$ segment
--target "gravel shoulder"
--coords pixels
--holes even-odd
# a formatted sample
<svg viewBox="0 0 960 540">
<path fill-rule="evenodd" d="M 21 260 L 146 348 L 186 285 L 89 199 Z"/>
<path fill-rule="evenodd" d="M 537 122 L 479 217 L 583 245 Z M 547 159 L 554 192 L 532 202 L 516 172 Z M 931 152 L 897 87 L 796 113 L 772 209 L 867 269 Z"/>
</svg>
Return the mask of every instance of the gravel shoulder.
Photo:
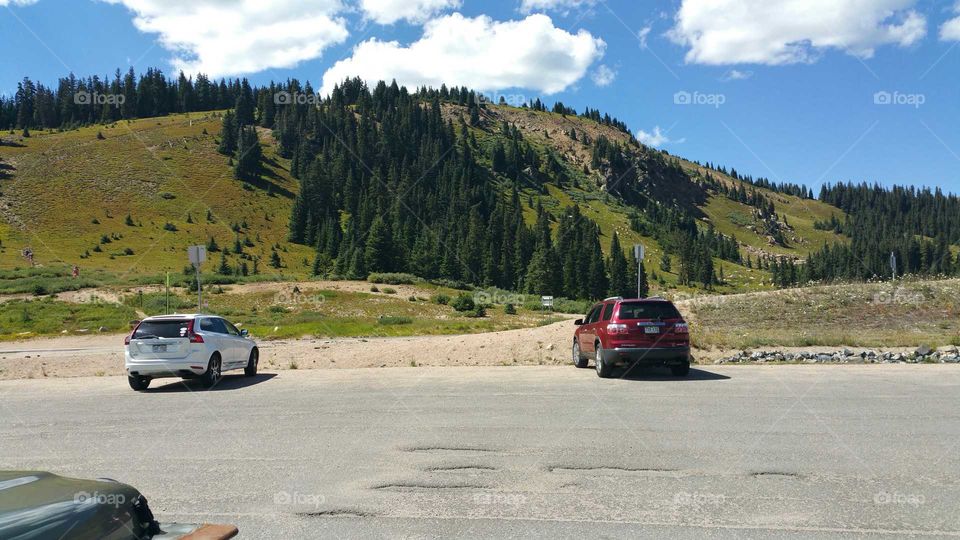
<svg viewBox="0 0 960 540">
<path fill-rule="evenodd" d="M 261 365 L 269 369 L 317 369 L 420 366 L 488 366 L 527 365 L 557 365 L 568 361 L 568 345 L 575 328 L 571 319 L 540 327 L 489 333 L 446 336 L 426 336 L 395 338 L 354 338 L 332 339 L 307 338 L 290 340 L 260 341 Z M 67 336 L 0 343 L 0 380 L 33 378 L 123 375 L 123 335 Z"/>
<path fill-rule="evenodd" d="M 424 367 L 566 365 L 569 361 L 569 346 L 575 327 L 571 319 L 539 327 L 477 334 L 424 336 L 392 338 L 346 338 L 332 339 L 312 338 L 260 341 L 261 365 L 270 370 Z M 0 380 L 123 375 L 123 336 L 115 334 L 83 336 L 62 336 L 0 343 Z M 693 356 L 697 365 L 713 364 L 740 351 L 715 348 L 710 350 L 694 349 Z M 841 351 L 845 347 L 779 347 L 775 350 L 785 354 L 818 353 L 826 351 Z M 881 349 L 888 352 L 908 354 L 913 348 L 894 347 Z"/>
</svg>

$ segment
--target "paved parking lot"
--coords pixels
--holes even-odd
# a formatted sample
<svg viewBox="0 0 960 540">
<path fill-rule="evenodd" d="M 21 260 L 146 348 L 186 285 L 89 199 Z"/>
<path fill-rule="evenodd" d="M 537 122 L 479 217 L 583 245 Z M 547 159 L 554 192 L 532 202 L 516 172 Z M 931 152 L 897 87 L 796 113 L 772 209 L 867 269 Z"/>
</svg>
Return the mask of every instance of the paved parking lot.
<svg viewBox="0 0 960 540">
<path fill-rule="evenodd" d="M 209 393 L 196 384 L 155 381 L 150 393 L 134 394 L 120 377 L 1 381 L 0 390 L 0 468 L 41 469 L 81 477 L 112 477 L 143 490 L 161 520 L 235 522 L 246 537 L 363 536 L 595 536 L 704 537 L 891 535 L 960 536 L 960 368 L 938 365 L 862 366 L 732 366 L 701 368 L 683 381 L 656 370 L 628 380 L 599 380 L 592 371 L 570 367 L 424 368 L 288 371 L 249 379 L 231 375 Z"/>
</svg>

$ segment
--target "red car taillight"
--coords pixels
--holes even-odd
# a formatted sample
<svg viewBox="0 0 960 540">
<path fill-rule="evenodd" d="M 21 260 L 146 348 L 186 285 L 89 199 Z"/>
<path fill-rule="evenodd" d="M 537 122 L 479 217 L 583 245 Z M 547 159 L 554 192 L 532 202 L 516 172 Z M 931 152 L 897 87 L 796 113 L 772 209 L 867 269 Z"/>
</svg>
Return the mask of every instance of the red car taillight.
<svg viewBox="0 0 960 540">
<path fill-rule="evenodd" d="M 194 332 L 194 326 L 195 320 L 190 320 L 187 330 L 187 334 L 190 343 L 204 343 L 203 337 Z"/>
<path fill-rule="evenodd" d="M 678 323 L 673 326 L 674 333 L 687 334 L 689 333 L 689 327 L 687 323 Z"/>
<path fill-rule="evenodd" d="M 626 324 L 612 323 L 606 326 L 608 334 L 628 334 L 628 328 Z"/>
</svg>

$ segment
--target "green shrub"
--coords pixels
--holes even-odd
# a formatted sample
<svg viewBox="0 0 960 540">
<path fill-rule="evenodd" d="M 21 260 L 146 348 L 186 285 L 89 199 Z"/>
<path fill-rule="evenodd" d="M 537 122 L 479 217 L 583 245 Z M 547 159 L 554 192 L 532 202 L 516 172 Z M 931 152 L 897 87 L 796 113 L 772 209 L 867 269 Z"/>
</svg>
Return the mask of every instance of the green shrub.
<svg viewBox="0 0 960 540">
<path fill-rule="evenodd" d="M 376 293 L 376 292 L 380 292 L 380 289 L 375 285 L 374 285 L 370 287 L 370 291 Z"/>
<path fill-rule="evenodd" d="M 477 304 L 474 309 L 470 314 L 469 317 L 481 318 L 486 317 L 486 309 L 484 305 Z"/>
<path fill-rule="evenodd" d="M 404 316 L 380 316 L 378 319 L 378 324 L 383 325 L 401 325 L 412 324 L 413 320 L 412 318 Z"/>
<path fill-rule="evenodd" d="M 48 290 L 43 284 L 39 284 L 34 285 L 33 290 L 33 295 L 40 296 L 49 294 Z"/>
<path fill-rule="evenodd" d="M 513 304 L 509 303 L 505 305 L 504 309 L 504 313 L 508 315 L 513 315 L 517 313 L 515 308 Z"/>
<path fill-rule="evenodd" d="M 450 288 L 458 290 L 464 290 L 468 291 L 473 290 L 473 286 L 461 281 L 443 278 L 431 280 L 428 282 L 438 286 Z"/>
<path fill-rule="evenodd" d="M 451 305 L 456 311 L 463 312 L 473 311 L 476 308 L 475 303 L 471 295 L 463 294 L 459 294 L 451 303 Z"/>
<path fill-rule="evenodd" d="M 403 273 L 371 273 L 368 277 L 368 281 L 372 283 L 397 285 L 404 284 L 411 285 L 422 281 L 420 278 L 411 274 Z"/>
<path fill-rule="evenodd" d="M 386 287 L 382 289 L 382 292 L 386 294 L 396 294 L 397 291 L 394 289 L 390 287 Z"/>
<path fill-rule="evenodd" d="M 432 299 L 436 304 L 441 305 L 448 305 L 450 301 L 450 297 L 448 295 L 441 293 L 437 293 Z"/>
</svg>

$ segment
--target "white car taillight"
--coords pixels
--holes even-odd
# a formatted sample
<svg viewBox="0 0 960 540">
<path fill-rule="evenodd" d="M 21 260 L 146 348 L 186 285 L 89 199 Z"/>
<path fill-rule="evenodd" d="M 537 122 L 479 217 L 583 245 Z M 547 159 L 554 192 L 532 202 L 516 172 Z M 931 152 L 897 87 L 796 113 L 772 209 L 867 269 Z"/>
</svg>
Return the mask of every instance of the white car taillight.
<svg viewBox="0 0 960 540">
<path fill-rule="evenodd" d="M 674 325 L 674 332 L 676 333 L 687 334 L 689 333 L 689 327 L 687 323 L 678 323 Z"/>
<path fill-rule="evenodd" d="M 626 324 L 614 323 L 610 323 L 606 327 L 608 334 L 628 334 L 628 328 Z"/>
<path fill-rule="evenodd" d="M 197 343 L 201 344 L 205 342 L 202 337 L 194 332 L 194 327 L 195 319 L 191 319 L 188 325 L 187 331 L 187 335 L 190 343 Z"/>
</svg>

